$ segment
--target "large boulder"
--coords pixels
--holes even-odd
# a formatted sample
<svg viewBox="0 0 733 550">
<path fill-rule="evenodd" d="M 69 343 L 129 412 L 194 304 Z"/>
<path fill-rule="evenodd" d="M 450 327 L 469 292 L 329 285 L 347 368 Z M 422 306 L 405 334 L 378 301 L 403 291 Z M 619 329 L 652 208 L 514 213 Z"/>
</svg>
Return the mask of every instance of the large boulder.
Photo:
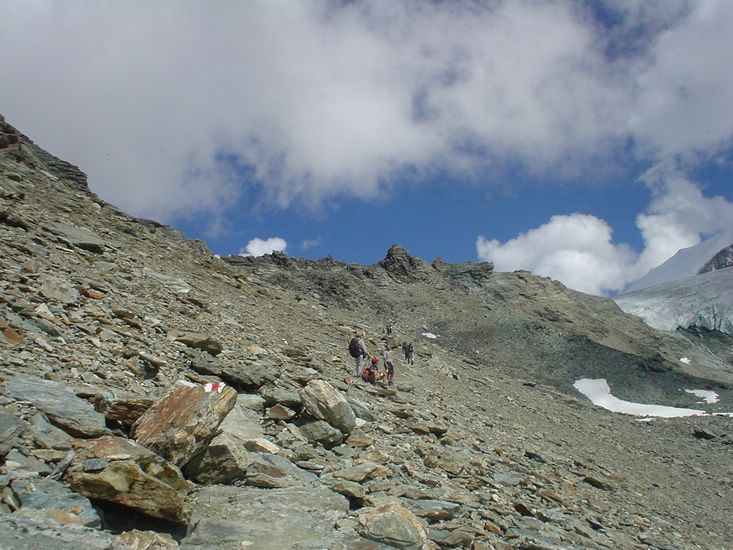
<svg viewBox="0 0 733 550">
<path fill-rule="evenodd" d="M 344 395 L 324 380 L 312 380 L 299 392 L 305 409 L 309 414 L 318 420 L 324 420 L 347 435 L 356 425 L 356 416 Z"/>
<path fill-rule="evenodd" d="M 237 394 L 233 388 L 220 384 L 208 384 L 204 385 L 177 385 L 147 410 L 133 425 L 132 434 L 136 441 L 178 466 L 183 467 L 193 457 L 204 450 L 215 436 L 219 426 L 235 405 Z"/>
<path fill-rule="evenodd" d="M 17 400 L 28 401 L 46 414 L 51 423 L 73 436 L 85 438 L 99 437 L 107 432 L 104 416 L 96 411 L 90 403 L 76 396 L 70 388 L 60 383 L 42 379 L 22 374 L 16 374 L 5 381 L 5 394 L 9 397 Z"/>
<path fill-rule="evenodd" d="M 320 485 L 275 489 L 262 489 L 249 487 L 218 486 L 205 488 L 190 494 L 189 503 L 194 511 L 190 532 L 180 543 L 181 550 L 216 550 L 242 548 L 246 547 L 259 550 L 277 550 L 300 547 L 332 536 L 334 523 L 348 513 L 349 505 L 347 499 Z"/>
<path fill-rule="evenodd" d="M 396 503 L 389 503 L 376 508 L 366 508 L 361 510 L 358 517 L 358 530 L 361 536 L 397 548 L 411 550 L 419 550 L 427 539 L 427 530 L 421 521 L 413 514 Z"/>
<path fill-rule="evenodd" d="M 186 496 L 191 487 L 178 468 L 146 448 L 126 439 L 110 436 L 105 436 L 96 440 L 90 441 L 78 450 L 76 456 L 65 473 L 65 477 L 74 491 L 91 499 L 104 501 L 128 507 L 150 516 L 180 523 L 186 523 L 191 512 L 184 506 Z"/>
</svg>

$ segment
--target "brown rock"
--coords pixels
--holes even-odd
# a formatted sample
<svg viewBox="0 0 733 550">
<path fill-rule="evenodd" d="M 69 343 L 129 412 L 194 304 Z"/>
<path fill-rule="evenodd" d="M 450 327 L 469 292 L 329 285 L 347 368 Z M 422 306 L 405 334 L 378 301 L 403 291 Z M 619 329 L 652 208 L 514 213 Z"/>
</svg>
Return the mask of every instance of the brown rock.
<svg viewBox="0 0 733 550">
<path fill-rule="evenodd" d="M 166 395 L 150 407 L 133 425 L 132 434 L 137 442 L 147 447 L 181 468 L 194 456 L 206 448 L 215 435 L 218 427 L 236 403 L 237 394 L 235 390 L 220 383 L 201 385 L 180 385 L 175 387 Z"/>
<path fill-rule="evenodd" d="M 379 507 L 363 509 L 359 515 L 358 522 L 358 531 L 363 537 L 398 548 L 414 550 L 419 550 L 427 539 L 427 532 L 422 522 L 412 513 L 395 503 L 390 503 Z"/>
<path fill-rule="evenodd" d="M 74 491 L 87 497 L 128 507 L 150 516 L 181 523 L 187 522 L 191 512 L 184 507 L 185 497 L 192 486 L 183 477 L 179 469 L 151 451 L 126 439 L 110 436 L 103 436 L 86 444 L 78 449 L 78 453 L 65 473 L 65 477 Z"/>
<path fill-rule="evenodd" d="M 23 338 L 18 332 L 11 328 L 5 328 L 3 331 L 3 335 L 5 339 L 9 344 L 14 345 L 19 345 L 23 343 Z"/>
<path fill-rule="evenodd" d="M 98 395 L 94 403 L 96 411 L 103 413 L 108 421 L 117 421 L 128 429 L 131 428 L 135 421 L 153 405 L 154 400 L 147 397 L 128 394 L 130 395 L 123 395 L 113 398 L 104 398 Z"/>
</svg>

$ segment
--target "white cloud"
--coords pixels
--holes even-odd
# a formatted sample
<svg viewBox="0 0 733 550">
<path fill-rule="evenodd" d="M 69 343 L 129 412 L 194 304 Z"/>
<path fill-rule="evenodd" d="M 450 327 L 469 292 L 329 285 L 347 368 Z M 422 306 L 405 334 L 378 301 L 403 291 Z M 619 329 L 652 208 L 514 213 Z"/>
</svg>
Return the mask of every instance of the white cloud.
<svg viewBox="0 0 733 550">
<path fill-rule="evenodd" d="M 261 256 L 266 254 L 270 254 L 276 251 L 284 252 L 288 246 L 284 238 L 276 237 L 266 239 L 254 238 L 248 242 L 244 249 L 240 251 L 240 255 L 255 256 Z"/>
<path fill-rule="evenodd" d="M 570 2 L 498 1 L 488 3 L 366 2 L 219 2 L 214 10 L 206 2 L 38 0 L 31 2 L 3 2 L 0 36 L 1 105 L 7 118 L 48 149 L 88 170 L 93 191 L 134 214 L 163 218 L 224 210 L 243 195 L 286 205 L 296 199 L 309 205 L 331 196 L 373 197 L 404 167 L 423 175 L 438 167 L 455 175 L 482 177 L 494 166 L 518 162 L 537 172 L 580 165 L 631 140 L 636 153 L 655 160 L 670 155 L 715 150 L 729 142 L 733 131 L 733 71 L 729 71 L 733 1 L 701 0 L 689 6 L 683 2 L 612 2 L 626 22 L 641 21 L 654 32 L 643 48 L 616 59 L 605 54 L 611 35 Z M 253 167 L 258 187 L 243 185 L 229 163 L 220 162 L 222 151 Z"/>
<path fill-rule="evenodd" d="M 488 240 L 481 236 L 477 240 L 477 251 L 480 259 L 493 261 L 498 271 L 510 271 L 516 269 L 526 269 L 543 276 L 547 276 L 560 280 L 567 286 L 588 293 L 599 294 L 605 289 L 620 289 L 626 282 L 625 269 L 635 261 L 635 255 L 628 246 L 612 244 L 612 230 L 606 222 L 590 215 L 573 214 L 565 216 L 553 216 L 548 223 L 521 235 L 503 244 L 496 240 Z"/>
<path fill-rule="evenodd" d="M 307 239 L 302 241 L 300 245 L 300 248 L 305 251 L 309 250 L 321 244 L 322 240 L 320 237 L 318 237 L 314 239 Z"/>
<path fill-rule="evenodd" d="M 603 220 L 593 216 L 576 213 L 564 216 L 553 216 L 548 223 L 524 233 L 504 243 L 479 236 L 476 244 L 478 258 L 493 262 L 498 271 L 524 269 L 559 280 L 571 288 L 593 294 L 622 290 L 629 283 L 637 279 L 672 256 L 680 249 L 698 244 L 702 238 L 730 228 L 733 223 L 733 204 L 722 197 L 704 197 L 699 186 L 676 173 L 659 173 L 647 179 L 654 193 L 646 212 L 638 215 L 636 222 L 644 240 L 644 249 L 638 256 L 628 245 L 612 243 L 612 228 Z"/>
</svg>

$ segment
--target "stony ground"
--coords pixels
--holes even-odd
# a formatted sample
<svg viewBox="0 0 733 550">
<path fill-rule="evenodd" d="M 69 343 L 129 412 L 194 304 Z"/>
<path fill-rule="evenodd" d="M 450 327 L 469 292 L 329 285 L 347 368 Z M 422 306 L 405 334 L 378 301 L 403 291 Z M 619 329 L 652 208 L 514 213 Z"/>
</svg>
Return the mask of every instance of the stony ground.
<svg viewBox="0 0 733 550">
<path fill-rule="evenodd" d="M 571 388 L 579 376 L 607 378 L 619 398 L 720 411 L 730 405 L 732 374 L 727 343 L 653 331 L 606 300 L 569 291 L 557 283 L 525 273 L 492 273 L 485 264 L 428 265 L 395 246 L 378 266 L 351 266 L 329 259 L 318 262 L 295 261 L 281 254 L 261 259 L 220 259 L 166 226 L 128 216 L 87 191 L 83 173 L 44 152 L 0 123 L 0 454 L 0 548 L 364 549 L 409 548 L 728 548 L 733 537 L 733 419 L 721 416 L 642 422 L 595 408 Z M 396 385 L 387 388 L 351 381 L 347 342 L 356 328 L 365 330 L 370 351 L 411 339 L 417 350 L 414 366 L 403 363 L 396 348 Z M 703 406 L 682 390 L 691 387 L 720 392 L 720 405 Z M 205 384 L 219 382 L 237 390 L 204 393 Z M 395 338 L 382 338 L 385 323 L 394 323 Z M 155 433 L 155 425 L 177 426 L 175 433 Z"/>
</svg>

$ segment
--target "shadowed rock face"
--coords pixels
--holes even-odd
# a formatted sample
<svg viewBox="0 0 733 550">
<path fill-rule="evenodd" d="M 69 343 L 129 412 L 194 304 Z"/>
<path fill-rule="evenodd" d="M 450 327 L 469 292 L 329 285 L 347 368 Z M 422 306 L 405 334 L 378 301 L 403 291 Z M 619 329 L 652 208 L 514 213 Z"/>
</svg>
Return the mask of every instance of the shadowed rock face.
<svg viewBox="0 0 733 550">
<path fill-rule="evenodd" d="M 731 245 L 721 250 L 707 263 L 700 269 L 699 274 L 733 267 L 733 243 Z"/>
<path fill-rule="evenodd" d="M 730 340 L 658 332 L 620 310 L 613 301 L 571 291 L 556 282 L 524 272 L 496 273 L 488 262 L 428 266 L 397 246 L 380 264 L 350 265 L 330 259 L 311 261 L 279 255 L 223 261 L 167 226 L 125 215 L 57 171 L 54 176 L 20 139 L 2 131 L 0 143 L 0 435 L 0 548 L 47 550 L 132 547 L 169 549 L 286 548 L 293 550 L 385 550 L 396 547 L 533 548 L 724 548 L 729 546 L 733 500 L 728 497 L 731 431 L 729 417 L 716 416 L 647 422 L 597 409 L 571 387 L 578 377 L 605 378 L 616 396 L 633 401 L 730 412 Z M 392 346 L 396 382 L 389 387 L 354 381 L 347 341 L 360 328 L 373 356 Z M 23 482 L 40 478 L 57 480 L 104 511 L 100 529 L 57 523 L 83 521 L 81 514 L 35 508 L 31 504 L 58 497 L 57 484 Z M 221 421 L 207 419 L 213 402 L 193 391 L 160 405 L 182 382 L 199 388 L 232 387 L 239 409 Z M 63 387 L 56 400 L 10 389 L 16 375 L 32 377 L 38 387 Z M 720 401 L 705 404 L 684 389 L 715 391 Z M 90 419 L 111 431 L 116 437 L 92 435 L 84 425 Z M 415 343 L 414 365 L 402 361 L 401 342 Z M 133 429 L 143 445 L 130 438 L 133 424 L 147 415 L 148 426 Z M 187 465 L 183 473 L 162 454 Z M 389 323 L 395 336 L 383 335 Z"/>
</svg>

